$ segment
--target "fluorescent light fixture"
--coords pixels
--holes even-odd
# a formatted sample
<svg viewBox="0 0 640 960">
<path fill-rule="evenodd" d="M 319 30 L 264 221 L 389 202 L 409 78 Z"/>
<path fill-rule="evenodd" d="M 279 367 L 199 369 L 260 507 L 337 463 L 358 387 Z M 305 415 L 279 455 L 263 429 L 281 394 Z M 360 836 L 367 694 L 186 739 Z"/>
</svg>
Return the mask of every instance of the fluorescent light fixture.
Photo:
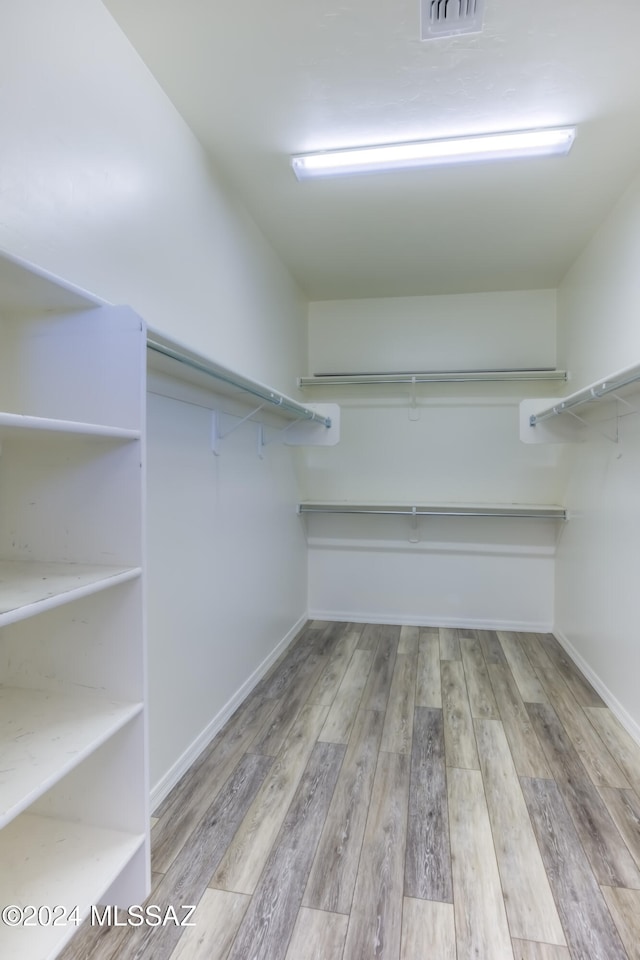
<svg viewBox="0 0 640 960">
<path fill-rule="evenodd" d="M 575 137 L 575 127 L 556 128 L 477 135 L 457 138 L 353 148 L 329 151 L 292 157 L 292 166 L 298 180 L 316 177 L 322 177 L 397 170 L 431 165 L 486 161 L 513 158 L 542 156 L 568 153 Z"/>
</svg>

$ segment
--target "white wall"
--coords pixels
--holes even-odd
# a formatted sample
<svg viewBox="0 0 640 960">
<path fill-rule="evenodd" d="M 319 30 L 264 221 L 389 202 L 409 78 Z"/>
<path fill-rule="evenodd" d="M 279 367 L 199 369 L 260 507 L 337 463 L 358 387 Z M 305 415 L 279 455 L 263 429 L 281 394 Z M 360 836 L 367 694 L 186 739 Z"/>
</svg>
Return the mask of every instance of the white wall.
<svg viewBox="0 0 640 960">
<path fill-rule="evenodd" d="M 640 605 L 638 586 L 640 571 L 640 416 L 633 414 L 620 418 L 617 444 L 593 431 L 589 442 L 565 449 L 570 471 L 565 500 L 572 515 L 557 552 L 555 632 L 567 643 L 633 733 L 640 738 L 640 645 L 638 641 Z M 559 357 L 572 373 L 572 391 L 640 361 L 640 180 L 635 180 L 566 277 L 559 291 Z M 628 398 L 640 406 L 640 392 Z M 614 422 L 605 427 L 613 436 Z"/>
<path fill-rule="evenodd" d="M 304 307 L 300 292 L 240 204 L 221 187 L 200 146 L 99 0 L 23 0 L 2 5 L 0 123 L 2 128 L 0 246 L 108 300 L 131 304 L 149 323 L 223 363 L 292 394 L 305 352 Z M 154 399 L 150 405 L 149 538 L 150 567 L 149 592 L 151 783 L 165 787 L 188 758 L 188 752 L 232 700 L 242 682 L 265 660 L 305 613 L 306 553 L 302 532 L 283 521 L 277 573 L 271 569 L 286 496 L 294 505 L 294 466 L 286 451 L 275 451 L 265 464 L 250 463 L 241 446 L 231 445 L 223 463 L 213 464 L 197 408 Z M 238 547 L 252 543 L 250 563 L 238 565 Z M 209 497 L 218 506 L 199 520 L 199 509 Z M 242 510 L 236 500 L 246 490 L 251 508 Z M 184 578 L 190 567 L 195 579 Z"/>
<path fill-rule="evenodd" d="M 289 642 L 306 619 L 306 548 L 303 525 L 296 512 L 297 492 L 290 449 L 274 441 L 265 445 L 262 458 L 258 456 L 256 423 L 246 422 L 220 441 L 218 457 L 211 451 L 211 408 L 228 408 L 229 401 L 150 374 L 147 413 L 148 419 L 148 545 L 150 660 L 150 715 L 156 776 L 165 778 L 156 792 L 161 795 L 194 753 L 193 738 L 202 747 L 249 691 L 265 661 L 279 651 L 278 641 Z M 220 421 L 225 432 L 238 424 L 239 419 L 224 415 Z M 272 440 L 283 422 L 267 429 L 267 440 Z M 183 692 L 176 701 L 174 691 Z"/>
<path fill-rule="evenodd" d="M 354 372 L 415 372 L 419 370 L 512 369 L 553 366 L 555 361 L 555 290 L 537 290 L 453 295 L 421 296 L 314 302 L 309 305 L 309 370 L 311 374 Z"/>
<path fill-rule="evenodd" d="M 557 394 L 559 385 L 553 383 L 417 386 L 415 408 L 408 386 L 313 388 L 313 399 L 336 398 L 341 405 L 341 444 L 330 448 L 305 451 L 304 499 L 403 502 L 555 503 L 559 501 L 558 448 L 520 444 L 518 407 L 521 398 Z M 557 525 L 536 520 L 419 520 L 419 545 L 409 544 L 409 521 L 374 518 L 314 517 L 307 520 L 310 550 L 310 611 L 313 616 L 459 625 L 482 625 L 516 629 L 548 629 L 553 619 L 553 562 Z M 317 373 L 556 367 L 555 291 L 519 291 L 506 293 L 312 303 L 309 312 L 310 371 Z"/>
</svg>

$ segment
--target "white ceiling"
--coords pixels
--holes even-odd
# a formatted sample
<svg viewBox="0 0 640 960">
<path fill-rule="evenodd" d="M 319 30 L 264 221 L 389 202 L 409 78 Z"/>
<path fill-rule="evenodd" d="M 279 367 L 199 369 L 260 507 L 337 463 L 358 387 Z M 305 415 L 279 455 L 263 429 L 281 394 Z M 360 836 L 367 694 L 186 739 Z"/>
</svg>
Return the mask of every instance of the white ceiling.
<svg viewBox="0 0 640 960">
<path fill-rule="evenodd" d="M 419 40 L 419 0 L 105 0 L 106 5 L 209 153 L 222 176 L 232 184 L 311 300 L 554 287 L 640 166 L 640 4 L 635 0 L 486 0 L 484 31 L 478 34 L 427 42 Z M 515 161 L 298 183 L 290 167 L 289 154 L 335 147 L 577 123 L 579 134 L 569 157 Z"/>
</svg>

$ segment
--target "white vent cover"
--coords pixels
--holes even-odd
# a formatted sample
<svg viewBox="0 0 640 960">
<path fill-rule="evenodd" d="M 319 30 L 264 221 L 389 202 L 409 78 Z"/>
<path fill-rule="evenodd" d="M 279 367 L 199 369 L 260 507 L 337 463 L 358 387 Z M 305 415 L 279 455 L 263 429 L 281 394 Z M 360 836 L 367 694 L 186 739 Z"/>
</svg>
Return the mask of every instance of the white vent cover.
<svg viewBox="0 0 640 960">
<path fill-rule="evenodd" d="M 484 5 L 484 0 L 421 0 L 421 39 L 426 40 L 454 36 L 467 33 L 481 32 L 482 28 Z"/>
</svg>

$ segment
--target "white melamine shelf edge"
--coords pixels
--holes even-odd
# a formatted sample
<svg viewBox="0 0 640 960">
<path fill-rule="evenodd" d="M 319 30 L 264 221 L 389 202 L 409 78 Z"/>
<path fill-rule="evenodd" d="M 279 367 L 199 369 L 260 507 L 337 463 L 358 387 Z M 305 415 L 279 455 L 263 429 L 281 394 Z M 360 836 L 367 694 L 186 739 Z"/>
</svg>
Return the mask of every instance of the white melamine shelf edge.
<svg viewBox="0 0 640 960">
<path fill-rule="evenodd" d="M 5 412 L 0 412 L 0 438 L 11 436 L 22 436 L 36 433 L 47 434 L 51 433 L 116 440 L 129 441 L 139 440 L 141 436 L 141 431 L 105 425 L 72 421 L 51 419 Z"/>
<path fill-rule="evenodd" d="M 409 503 L 330 501 L 301 501 L 297 507 L 300 514 L 349 514 L 407 516 L 487 517 L 555 519 L 566 519 L 566 512 L 564 507 L 557 505 L 525 504 L 516 503 L 506 504 L 464 503 Z"/>
<path fill-rule="evenodd" d="M 0 828 L 4 827 L 144 709 L 142 703 L 127 703 L 110 699 L 100 693 L 63 693 L 24 688 L 0 686 Z"/>
<path fill-rule="evenodd" d="M 23 814 L 0 833 L 0 861 L 3 867 L 0 877 L 0 904 L 62 906 L 70 913 L 77 905 L 79 917 L 87 917 L 92 905 L 99 904 L 104 894 L 144 843 L 146 837 L 32 814 Z M 11 927 L 0 923 L 0 956 L 25 960 L 52 960 L 78 928 L 72 924 L 65 926 Z"/>
<path fill-rule="evenodd" d="M 566 381 L 567 375 L 565 370 L 534 369 L 530 370 L 430 371 L 411 373 L 390 373 L 319 375 L 298 378 L 298 385 L 302 388 L 320 386 L 360 385 L 451 383 L 516 382 L 541 381 Z"/>
<path fill-rule="evenodd" d="M 571 409 L 598 401 L 627 388 L 638 390 L 640 386 L 640 364 L 636 364 L 618 371 L 608 377 L 591 384 L 567 396 L 553 400 L 550 406 L 540 411 L 531 413 L 529 422 L 532 427 L 548 419 L 570 411 Z"/>
<path fill-rule="evenodd" d="M 268 406 L 269 411 L 287 419 L 302 420 L 321 423 L 327 428 L 331 427 L 330 419 L 317 412 L 312 405 L 304 404 L 261 382 L 245 376 L 197 352 L 180 342 L 168 337 L 152 328 L 147 328 L 147 347 L 149 356 L 154 358 L 151 365 L 156 368 L 171 373 L 172 365 L 174 370 L 179 370 L 182 378 L 202 386 L 206 384 L 212 391 L 234 396 L 245 394 L 254 398 Z M 170 365 L 165 366 L 167 359 Z"/>
<path fill-rule="evenodd" d="M 45 309 L 49 311 L 83 309 L 108 305 L 108 302 L 87 291 L 32 263 L 0 249 L 0 308 L 13 312 L 21 312 Z"/>
<path fill-rule="evenodd" d="M 142 572 L 140 567 L 122 567 L 74 563 L 28 562 L 0 560 L 0 627 L 19 621 L 100 591 L 139 578 Z"/>
</svg>

